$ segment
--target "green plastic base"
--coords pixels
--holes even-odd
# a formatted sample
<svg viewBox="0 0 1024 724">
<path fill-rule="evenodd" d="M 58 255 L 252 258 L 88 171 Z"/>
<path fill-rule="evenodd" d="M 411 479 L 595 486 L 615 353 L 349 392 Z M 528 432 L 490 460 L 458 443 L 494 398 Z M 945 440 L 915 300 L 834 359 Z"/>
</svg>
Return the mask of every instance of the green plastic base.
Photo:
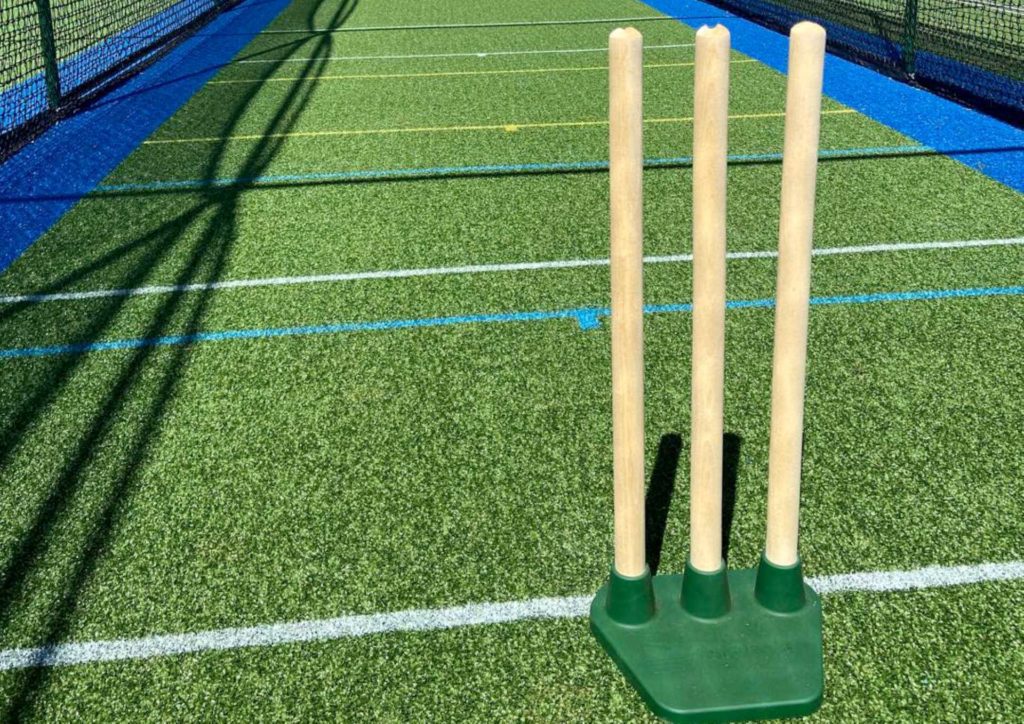
<svg viewBox="0 0 1024 724">
<path fill-rule="evenodd" d="M 758 569 L 701 573 L 687 566 L 685 575 L 628 578 L 633 593 L 653 589 L 654 613 L 651 617 L 627 616 L 636 623 L 622 621 L 623 606 L 614 600 L 622 589 L 620 576 L 612 572 L 612 581 L 599 591 L 591 606 L 591 628 L 600 643 L 657 715 L 670 721 L 719 721 L 786 717 L 810 714 L 820 706 L 823 694 L 822 616 L 819 596 L 803 582 L 800 565 L 783 569 L 762 560 Z M 628 611 L 643 610 L 632 598 Z"/>
</svg>

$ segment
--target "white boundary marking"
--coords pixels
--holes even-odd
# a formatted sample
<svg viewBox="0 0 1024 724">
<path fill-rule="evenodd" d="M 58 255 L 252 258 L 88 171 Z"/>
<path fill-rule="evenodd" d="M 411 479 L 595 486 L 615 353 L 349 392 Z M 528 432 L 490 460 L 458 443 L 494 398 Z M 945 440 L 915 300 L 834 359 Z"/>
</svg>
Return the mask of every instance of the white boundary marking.
<svg viewBox="0 0 1024 724">
<path fill-rule="evenodd" d="M 1024 561 L 954 566 L 932 566 L 906 571 L 867 572 L 827 575 L 813 578 L 809 582 L 818 593 L 823 594 L 846 592 L 882 592 L 905 591 L 955 586 L 985 582 L 1019 580 L 1024 578 Z"/>
<path fill-rule="evenodd" d="M 467 57 L 485 58 L 496 56 L 510 56 L 544 54 L 573 54 L 599 52 L 604 53 L 609 52 L 607 47 L 600 48 L 580 48 L 558 49 L 467 52 L 399 55 L 333 56 L 314 60 L 340 61 L 427 59 Z M 238 60 L 233 64 L 269 64 L 285 62 L 308 62 L 314 58 L 288 58 L 284 59 L 248 59 Z M 695 43 L 683 43 L 645 46 L 645 50 L 694 47 Z"/>
<path fill-rule="evenodd" d="M 574 597 L 542 598 L 519 601 L 474 604 L 438 609 L 416 609 L 387 613 L 343 616 L 334 618 L 128 639 L 61 644 L 32 648 L 0 650 L 0 671 L 36 667 L 53 667 L 125 660 L 136 660 L 184 654 L 353 638 L 374 634 L 434 631 L 461 627 L 535 620 L 576 618 L 586 616 L 592 595 Z M 892 592 L 957 586 L 975 583 L 1024 580 L 1024 560 L 956 566 L 933 566 L 907 571 L 878 571 L 842 574 L 809 578 L 808 583 L 821 594 L 848 592 Z"/>
<path fill-rule="evenodd" d="M 527 271 L 552 270 L 609 266 L 608 258 L 592 258 L 546 261 L 387 270 L 296 276 L 244 279 L 180 285 L 160 285 L 123 289 L 110 289 L 42 294 L 17 294 L 0 296 L 0 305 L 39 303 L 57 301 L 76 301 L 101 298 L 142 296 L 237 289 L 372 280 Z M 817 248 L 812 251 L 815 256 L 825 256 L 1012 246 L 1024 246 L 1024 237 L 999 239 L 899 243 Z M 776 258 L 777 250 L 729 252 L 726 257 L 731 260 Z M 692 262 L 692 254 L 644 256 L 645 264 Z"/>
</svg>

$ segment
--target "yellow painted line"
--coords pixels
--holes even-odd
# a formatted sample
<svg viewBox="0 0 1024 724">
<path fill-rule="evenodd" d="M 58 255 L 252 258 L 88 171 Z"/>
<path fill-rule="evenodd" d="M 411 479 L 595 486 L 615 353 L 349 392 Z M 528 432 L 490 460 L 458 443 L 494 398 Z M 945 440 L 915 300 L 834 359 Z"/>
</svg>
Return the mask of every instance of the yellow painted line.
<svg viewBox="0 0 1024 724">
<path fill-rule="evenodd" d="M 319 137 L 381 135 L 415 133 L 469 132 L 478 131 L 497 131 L 514 132 L 524 129 L 559 128 L 597 126 L 605 126 L 609 123 L 605 119 L 594 120 L 491 124 L 485 125 L 467 125 L 420 127 L 406 127 L 375 129 L 357 129 L 287 132 L 283 133 L 235 135 L 231 136 L 154 139 L 144 141 L 144 145 L 224 142 L 225 141 L 247 141 L 289 137 Z M 730 120 L 740 120 L 774 118 L 784 118 L 785 112 L 762 113 L 729 115 Z M 687 123 L 694 121 L 692 117 L 645 118 L 646 124 Z M 842 109 L 823 110 L 821 115 L 833 115 L 857 113 L 854 109 Z"/>
<path fill-rule="evenodd" d="M 564 67 L 519 69 L 506 69 L 471 71 L 450 71 L 406 73 L 326 75 L 303 77 L 272 77 L 264 79 L 231 79 L 210 81 L 207 85 L 246 84 L 260 84 L 274 82 L 291 82 L 314 81 L 396 79 L 467 76 L 528 74 L 544 74 L 570 72 L 607 71 L 608 65 L 594 66 Z M 693 67 L 695 62 L 668 63 L 646 64 L 644 68 L 651 69 L 684 67 Z M 734 64 L 755 63 L 755 59 L 737 59 L 730 62 Z"/>
</svg>

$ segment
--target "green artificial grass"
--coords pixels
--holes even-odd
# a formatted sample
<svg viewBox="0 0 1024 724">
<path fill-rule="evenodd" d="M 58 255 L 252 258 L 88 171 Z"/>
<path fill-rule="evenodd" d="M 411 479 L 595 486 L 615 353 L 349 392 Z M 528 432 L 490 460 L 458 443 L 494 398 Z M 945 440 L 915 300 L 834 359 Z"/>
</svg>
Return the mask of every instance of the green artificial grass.
<svg viewBox="0 0 1024 724">
<path fill-rule="evenodd" d="M 0 457 L 7 493 L 0 504 L 0 648 L 122 638 L 595 592 L 612 563 L 609 324 L 585 332 L 573 318 L 293 337 L 2 360 Z M 1024 458 L 1019 454 L 1024 390 L 1020 296 L 813 307 L 807 390 L 802 553 L 808 575 L 1008 561 L 1024 558 Z M 0 278 L 3 293 L 47 293 L 284 276 L 606 257 L 607 173 L 508 173 L 469 177 L 350 183 L 293 181 L 266 188 L 114 191 L 87 196 Z M 644 708 L 578 619 L 518 623 L 0 673 L 0 718 L 41 719 L 643 720 Z M 820 721 L 998 719 L 1020 709 L 1024 661 L 1014 647 L 1024 585 L 1011 582 L 901 593 L 826 594 L 826 700 Z M 0 349 L 229 330 L 605 306 L 609 297 L 607 267 L 355 281 L 9 305 L 0 308 Z M 153 138 L 604 118 L 606 79 L 595 73 L 207 86 Z M 144 145 L 113 173 L 106 184 L 367 169 L 606 159 L 606 126 Z M 821 247 L 1016 237 L 1024 226 L 1023 197 L 946 157 L 893 155 L 821 162 L 815 244 Z M 768 309 L 735 309 L 727 314 L 726 424 L 737 483 L 728 557 L 735 566 L 754 565 L 763 542 L 772 320 Z M 687 534 L 690 316 L 676 312 L 646 317 L 647 467 L 663 489 L 671 478 L 657 452 L 679 452 L 660 565 L 666 573 L 683 569 Z M 1010 246 L 815 257 L 812 294 L 819 296 L 1018 285 L 1024 249 Z M 288 36 L 260 35 L 242 55 L 292 56 L 600 47 L 610 27 L 586 25 L 332 34 L 287 44 Z M 351 26 L 645 15 L 652 11 L 628 1 L 481 3 L 455 0 L 401 4 L 362 0 L 345 22 Z M 781 164 L 769 160 L 730 166 L 729 249 L 762 252 L 776 247 Z M 659 256 L 690 251 L 690 168 L 646 171 L 646 253 Z M 605 61 L 598 55 L 320 62 L 317 73 L 585 66 Z M 733 65 L 733 113 L 782 111 L 784 77 L 756 64 Z M 825 115 L 822 148 L 905 146 L 911 141 L 857 114 Z M 648 70 L 647 117 L 690 115 L 692 68 Z M 772 259 L 735 259 L 728 264 L 730 300 L 771 298 L 776 267 Z M 648 304 L 678 304 L 690 299 L 690 264 L 649 264 L 645 280 Z M 781 148 L 781 118 L 735 120 L 729 131 L 732 154 L 773 153 Z M 647 156 L 689 155 L 689 124 L 649 125 Z M 328 24 L 339 3 L 294 3 L 272 27 Z M 287 77 L 305 64 L 226 67 L 216 79 Z M 649 43 L 688 43 L 694 33 L 676 22 L 640 24 Z M 681 50 L 651 51 L 655 61 L 690 58 Z"/>
<path fill-rule="evenodd" d="M 144 664 L 116 663 L 68 672 L 52 671 L 42 678 L 37 712 L 41 717 L 130 718 L 135 720 L 194 719 L 196 702 L 202 700 L 205 711 L 237 719 L 365 719 L 401 721 L 430 719 L 488 721 L 498 718 L 531 721 L 571 720 L 654 721 L 601 649 L 593 643 L 584 618 L 551 622 L 530 622 L 417 634 L 373 636 L 360 639 L 154 660 Z M 826 647 L 834 666 L 826 668 L 826 697 L 822 710 L 808 721 L 924 721 L 974 718 L 996 721 L 1024 705 L 1019 687 L 1011 685 L 1024 673 L 1024 664 L 1017 645 L 1020 604 L 1024 603 L 1024 585 L 1003 583 L 934 591 L 894 594 L 844 594 L 825 599 Z M 954 621 L 964 628 L 936 637 L 937 625 L 922 625 L 922 621 Z M 118 697 L 111 697 L 111 681 L 117 681 Z M 953 650 L 935 654 L 944 645 Z"/>
</svg>

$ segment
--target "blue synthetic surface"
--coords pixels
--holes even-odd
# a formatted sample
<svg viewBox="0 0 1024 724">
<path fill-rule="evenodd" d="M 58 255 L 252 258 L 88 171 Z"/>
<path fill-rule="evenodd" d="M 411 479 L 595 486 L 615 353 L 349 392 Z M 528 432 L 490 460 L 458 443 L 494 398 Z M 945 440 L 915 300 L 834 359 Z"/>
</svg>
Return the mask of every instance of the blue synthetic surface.
<svg viewBox="0 0 1024 724">
<path fill-rule="evenodd" d="M 109 173 L 212 77 L 219 65 L 231 59 L 288 5 L 291 0 L 245 0 L 216 18 L 202 35 L 191 36 L 161 59 L 84 111 L 61 122 L 0 166 L 0 191 L 6 199 L 0 201 L 0 272 L 7 268 L 20 254 Z"/>
<path fill-rule="evenodd" d="M 1020 192 L 1024 192 L 1024 131 L 946 99 L 892 79 L 854 63 L 829 55 L 826 60 L 825 89 L 826 95 L 929 147 L 953 153 L 953 158 Z M 724 21 L 730 31 L 735 49 L 783 73 L 786 69 L 788 48 L 785 36 L 739 17 L 732 16 Z M 643 0 L 652 8 L 671 16 L 706 13 L 713 7 L 698 0 Z M 919 58 L 919 62 L 929 62 L 928 58 Z"/>
<path fill-rule="evenodd" d="M 600 318 L 611 314 L 607 307 L 583 307 L 549 311 L 528 311 L 421 318 L 413 318 L 284 327 L 201 332 L 189 334 L 56 345 L 0 349 L 0 359 L 39 357 L 168 346 L 194 345 L 199 343 L 393 330 L 482 324 L 511 323 L 573 319 L 584 332 L 600 326 Z M 1024 295 L 1024 286 L 921 290 L 821 297 L 811 297 L 811 306 L 852 305 L 892 302 L 927 301 L 987 297 Z M 768 309 L 774 307 L 774 298 L 727 301 L 727 309 Z M 692 311 L 692 303 L 649 305 L 644 307 L 645 314 L 688 313 Z"/>
</svg>

